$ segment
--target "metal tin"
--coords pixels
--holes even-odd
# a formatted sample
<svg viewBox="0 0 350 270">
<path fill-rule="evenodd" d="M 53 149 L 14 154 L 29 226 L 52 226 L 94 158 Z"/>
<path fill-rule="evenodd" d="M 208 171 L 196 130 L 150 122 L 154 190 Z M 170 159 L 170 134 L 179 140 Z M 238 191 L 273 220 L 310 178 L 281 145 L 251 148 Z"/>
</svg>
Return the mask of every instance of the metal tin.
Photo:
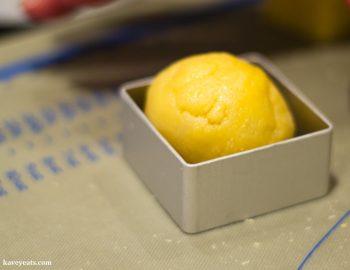
<svg viewBox="0 0 350 270">
<path fill-rule="evenodd" d="M 122 86 L 121 95 L 123 106 L 122 113 L 123 133 L 123 155 L 140 178 L 155 196 L 159 202 L 184 232 L 195 233 L 262 214 L 325 195 L 329 186 L 329 162 L 331 141 L 332 125 L 320 111 L 264 57 L 255 53 L 242 56 L 247 60 L 263 68 L 275 82 L 287 101 L 295 117 L 298 132 L 294 138 L 250 150 L 194 164 L 187 163 L 157 130 L 147 118 L 143 112 L 143 105 L 147 86 L 151 83 L 152 77 L 128 83 Z"/>
</svg>

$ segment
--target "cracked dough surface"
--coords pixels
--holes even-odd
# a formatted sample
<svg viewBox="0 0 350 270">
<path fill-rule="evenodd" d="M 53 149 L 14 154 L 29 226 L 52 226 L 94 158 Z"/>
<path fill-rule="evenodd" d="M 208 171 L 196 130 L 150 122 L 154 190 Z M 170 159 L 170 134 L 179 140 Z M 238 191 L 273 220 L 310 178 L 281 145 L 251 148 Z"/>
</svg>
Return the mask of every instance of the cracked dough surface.
<svg viewBox="0 0 350 270">
<path fill-rule="evenodd" d="M 285 101 L 275 86 L 261 69 L 247 62 L 227 53 L 209 53 L 189 57 L 174 63 L 159 73 L 148 90 L 146 99 L 145 112 L 148 117 L 155 126 L 177 151 L 190 163 L 194 163 L 250 149 L 286 139 L 293 136 L 295 128 L 292 116 Z"/>
</svg>

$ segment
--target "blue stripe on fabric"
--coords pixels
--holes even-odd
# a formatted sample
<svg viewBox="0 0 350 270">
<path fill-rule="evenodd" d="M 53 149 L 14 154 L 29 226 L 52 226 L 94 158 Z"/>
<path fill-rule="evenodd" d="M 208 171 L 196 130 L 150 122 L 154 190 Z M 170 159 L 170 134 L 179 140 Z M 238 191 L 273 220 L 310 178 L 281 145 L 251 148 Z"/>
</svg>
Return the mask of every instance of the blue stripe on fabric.
<svg viewBox="0 0 350 270">
<path fill-rule="evenodd" d="M 312 256 L 319 248 L 330 236 L 350 215 L 350 210 L 349 210 L 332 226 L 329 230 L 315 245 L 311 250 L 304 258 L 301 263 L 298 267 L 297 270 L 302 270 L 306 264 Z"/>
<path fill-rule="evenodd" d="M 224 3 L 213 6 L 200 9 L 182 14 L 181 15 L 171 16 L 166 19 L 158 20 L 154 22 L 137 25 L 127 26 L 116 31 L 113 31 L 104 37 L 93 41 L 82 44 L 73 44 L 49 53 L 35 56 L 7 65 L 0 67 L 0 81 L 6 81 L 12 79 L 17 76 L 29 72 L 36 71 L 54 64 L 62 63 L 92 51 L 99 49 L 114 47 L 120 45 L 139 40 L 145 37 L 157 34 L 174 27 L 194 22 L 207 16 L 225 12 L 235 9 L 258 3 L 262 0 L 231 0 Z"/>
</svg>

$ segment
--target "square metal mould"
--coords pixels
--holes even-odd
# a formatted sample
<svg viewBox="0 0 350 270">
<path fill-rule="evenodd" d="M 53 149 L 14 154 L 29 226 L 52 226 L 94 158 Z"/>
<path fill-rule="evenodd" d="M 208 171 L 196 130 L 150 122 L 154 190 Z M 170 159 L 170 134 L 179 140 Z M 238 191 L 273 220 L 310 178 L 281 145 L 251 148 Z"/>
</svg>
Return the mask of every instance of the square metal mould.
<svg viewBox="0 0 350 270">
<path fill-rule="evenodd" d="M 133 169 L 181 229 L 188 233 L 195 233 L 269 212 L 321 196 L 327 193 L 329 184 L 329 162 L 331 141 L 332 125 L 320 111 L 264 57 L 256 53 L 252 53 L 241 56 L 250 62 L 260 66 L 274 81 L 287 101 L 294 115 L 297 127 L 297 133 L 294 138 L 250 150 L 194 164 L 187 163 L 157 130 L 143 113 L 144 100 L 147 87 L 151 82 L 152 78 L 142 79 L 125 84 L 121 87 L 123 135 L 123 155 Z"/>
</svg>

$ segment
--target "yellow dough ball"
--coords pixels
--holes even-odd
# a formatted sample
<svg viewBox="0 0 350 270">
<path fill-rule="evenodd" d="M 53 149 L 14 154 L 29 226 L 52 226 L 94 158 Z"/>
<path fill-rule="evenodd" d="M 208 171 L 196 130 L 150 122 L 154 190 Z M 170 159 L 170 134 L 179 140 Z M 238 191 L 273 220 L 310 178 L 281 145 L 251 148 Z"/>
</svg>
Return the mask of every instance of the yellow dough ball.
<svg viewBox="0 0 350 270">
<path fill-rule="evenodd" d="M 191 56 L 178 61 L 166 68 L 157 75 L 147 91 L 145 107 L 145 114 L 159 131 L 188 163 L 195 163 L 277 142 L 292 137 L 294 133 L 295 127 L 292 115 L 284 99 L 267 75 L 258 67 L 227 53 L 209 53 L 200 55 Z"/>
</svg>

